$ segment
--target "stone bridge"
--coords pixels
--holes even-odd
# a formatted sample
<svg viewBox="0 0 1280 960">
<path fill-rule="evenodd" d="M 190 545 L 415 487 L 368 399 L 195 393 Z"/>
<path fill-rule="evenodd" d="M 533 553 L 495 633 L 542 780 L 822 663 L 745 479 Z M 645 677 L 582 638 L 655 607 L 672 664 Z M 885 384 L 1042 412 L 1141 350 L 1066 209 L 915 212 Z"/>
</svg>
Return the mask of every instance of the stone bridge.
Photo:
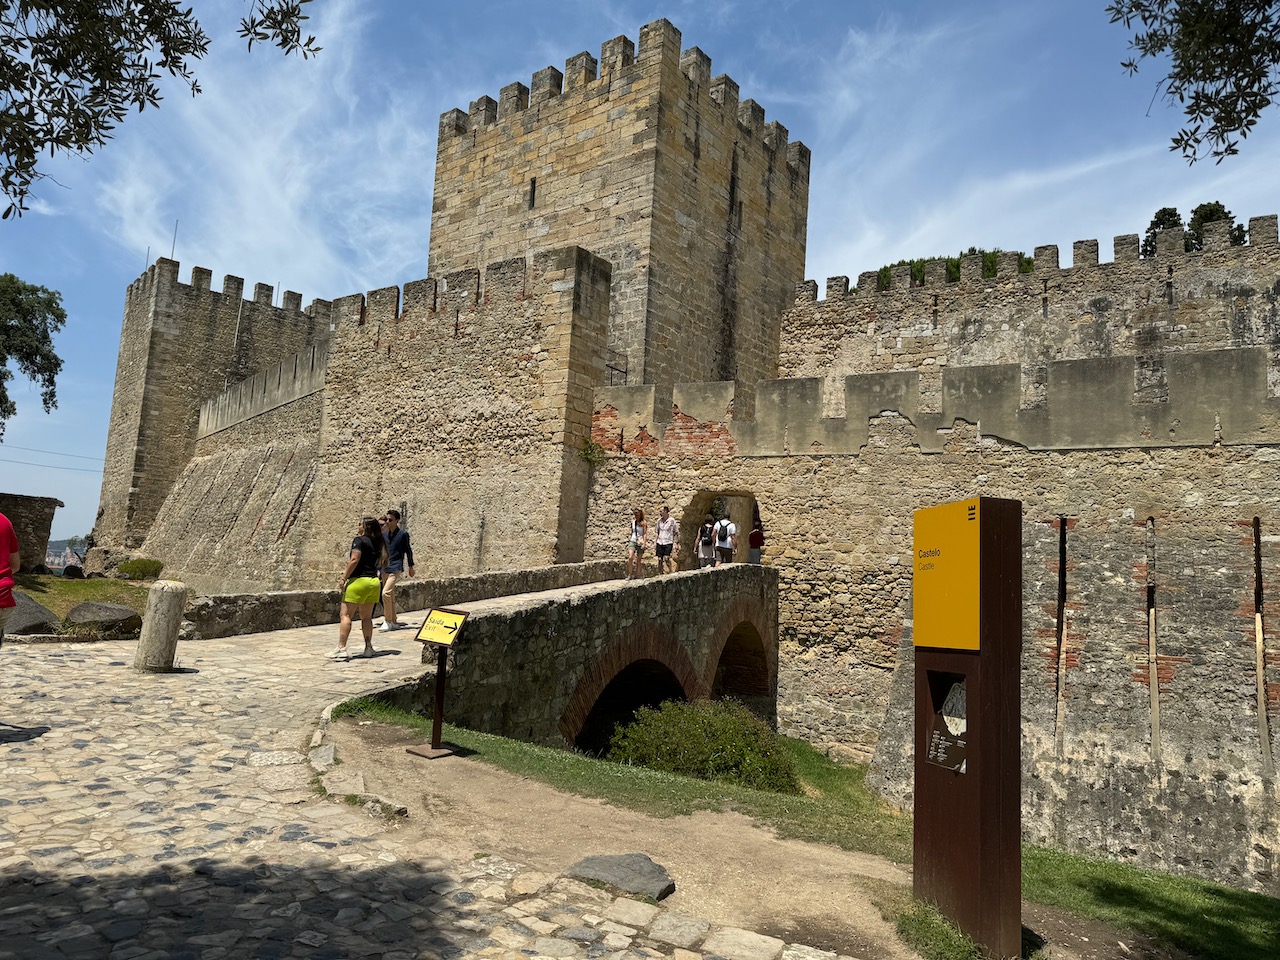
<svg viewBox="0 0 1280 960">
<path fill-rule="evenodd" d="M 763 566 L 733 565 L 631 581 L 609 581 L 454 605 L 470 614 L 461 636 L 451 650 L 445 711 L 445 720 L 473 729 L 531 742 L 595 751 L 605 746 L 615 723 L 638 707 L 673 699 L 734 697 L 771 722 L 775 719 L 778 655 L 778 572 Z M 417 705 L 429 704 L 433 685 L 424 678 L 415 695 Z M 423 661 L 434 664 L 437 647 L 426 646 Z"/>
</svg>

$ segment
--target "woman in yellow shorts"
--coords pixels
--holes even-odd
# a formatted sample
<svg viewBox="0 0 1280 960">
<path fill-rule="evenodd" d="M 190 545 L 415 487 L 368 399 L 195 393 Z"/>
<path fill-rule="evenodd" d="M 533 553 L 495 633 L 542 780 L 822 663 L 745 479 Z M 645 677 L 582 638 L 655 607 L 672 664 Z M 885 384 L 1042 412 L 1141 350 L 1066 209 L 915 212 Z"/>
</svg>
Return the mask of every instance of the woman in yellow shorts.
<svg viewBox="0 0 1280 960">
<path fill-rule="evenodd" d="M 375 655 L 372 643 L 373 623 L 372 612 L 381 592 L 379 569 L 386 564 L 385 540 L 377 520 L 371 517 L 364 517 L 360 522 L 339 586 L 342 597 L 338 645 L 329 656 L 335 660 L 346 660 L 350 658 L 347 647 L 353 616 L 359 611 L 365 650 L 356 657 L 371 657 Z"/>
</svg>

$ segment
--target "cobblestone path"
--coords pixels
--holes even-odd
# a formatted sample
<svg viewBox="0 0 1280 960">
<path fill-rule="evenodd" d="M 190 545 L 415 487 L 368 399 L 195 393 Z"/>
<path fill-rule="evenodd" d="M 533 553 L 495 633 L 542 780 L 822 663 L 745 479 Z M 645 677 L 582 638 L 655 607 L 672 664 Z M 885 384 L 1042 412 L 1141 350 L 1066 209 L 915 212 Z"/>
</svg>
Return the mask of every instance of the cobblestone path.
<svg viewBox="0 0 1280 960">
<path fill-rule="evenodd" d="M 89 960 L 219 960 L 223 958 L 338 958 L 579 957 L 756 960 L 816 960 L 829 954 L 623 898 L 491 856 L 461 864 L 404 853 L 382 823 L 359 808 L 317 795 L 307 754 L 325 706 L 421 672 L 420 649 L 407 630 L 374 640 L 383 650 L 373 659 L 334 663 L 323 658 L 333 644 L 334 627 L 317 627 L 179 645 L 179 673 L 147 676 L 131 669 L 134 644 L 6 644 L 0 655 L 0 960 L 68 957 Z"/>
</svg>

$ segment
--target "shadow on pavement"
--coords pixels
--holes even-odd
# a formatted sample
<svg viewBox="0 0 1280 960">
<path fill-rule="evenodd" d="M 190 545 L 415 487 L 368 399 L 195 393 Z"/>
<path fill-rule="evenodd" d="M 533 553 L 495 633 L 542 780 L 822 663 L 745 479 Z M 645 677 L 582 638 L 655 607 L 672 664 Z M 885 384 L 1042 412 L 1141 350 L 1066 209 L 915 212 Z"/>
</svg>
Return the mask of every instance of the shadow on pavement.
<svg viewBox="0 0 1280 960">
<path fill-rule="evenodd" d="M 51 728 L 47 726 L 24 727 L 6 723 L 0 721 L 0 743 L 18 743 L 33 740 L 49 732 Z"/>
<path fill-rule="evenodd" d="M 8 869 L 0 881 L 0 960 L 64 957 L 150 956 L 154 950 L 172 960 L 199 960 L 203 956 L 274 958 L 417 957 L 424 949 L 446 960 L 495 945 L 479 932 L 513 922 L 496 912 L 501 906 L 454 887 L 446 874 L 406 863 L 343 867 L 266 862 L 250 856 L 241 865 L 203 857 L 179 863 L 149 864 L 139 860 L 118 872 L 89 872 L 91 864 L 57 872 L 26 865 Z"/>
</svg>

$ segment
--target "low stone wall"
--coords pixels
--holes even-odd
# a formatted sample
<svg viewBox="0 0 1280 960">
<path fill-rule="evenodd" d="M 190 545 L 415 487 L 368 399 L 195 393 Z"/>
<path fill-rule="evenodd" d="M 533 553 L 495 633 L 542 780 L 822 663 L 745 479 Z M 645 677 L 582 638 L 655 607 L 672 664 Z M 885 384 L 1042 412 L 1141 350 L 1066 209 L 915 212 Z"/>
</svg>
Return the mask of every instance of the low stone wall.
<svg viewBox="0 0 1280 960">
<path fill-rule="evenodd" d="M 52 498 L 0 493 L 0 511 L 11 521 L 18 539 L 23 571 L 28 571 L 43 564 L 49 543 L 51 526 L 55 510 L 65 505 L 60 501 Z"/>
<path fill-rule="evenodd" d="M 183 640 L 207 639 L 337 622 L 340 602 L 338 590 L 324 591 L 291 591 L 194 597 L 188 604 L 182 630 Z M 620 559 L 576 564 L 563 564 L 528 570 L 500 571 L 476 575 L 428 580 L 412 580 L 399 584 L 396 593 L 398 611 L 411 611 L 580 585 L 625 577 L 625 564 Z"/>
</svg>

